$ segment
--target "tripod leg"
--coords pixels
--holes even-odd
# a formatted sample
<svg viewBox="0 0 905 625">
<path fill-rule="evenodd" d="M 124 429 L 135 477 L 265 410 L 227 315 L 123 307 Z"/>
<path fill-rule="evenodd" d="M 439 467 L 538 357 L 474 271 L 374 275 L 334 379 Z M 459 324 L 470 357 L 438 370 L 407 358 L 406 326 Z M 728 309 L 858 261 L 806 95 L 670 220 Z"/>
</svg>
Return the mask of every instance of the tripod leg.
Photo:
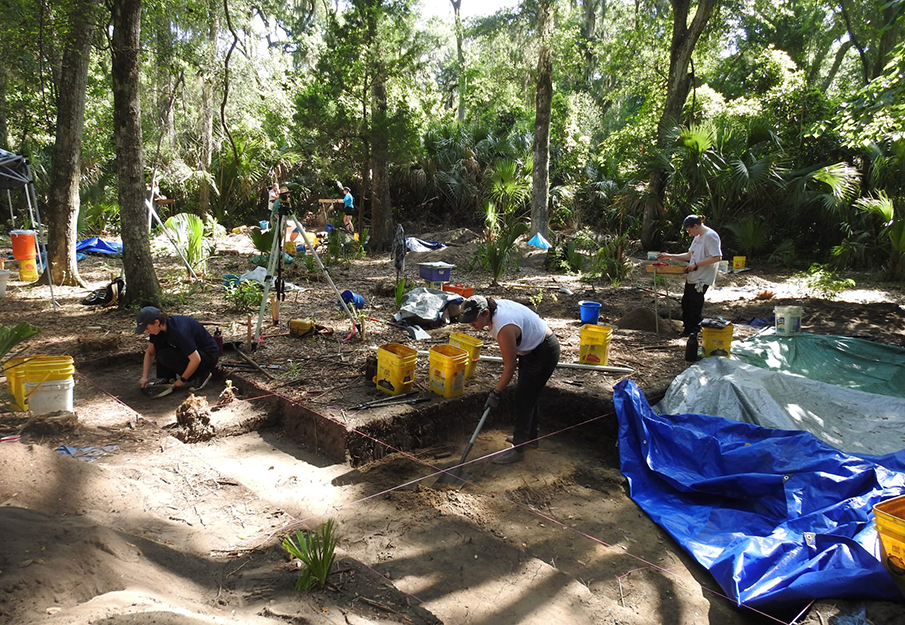
<svg viewBox="0 0 905 625">
<path fill-rule="evenodd" d="M 326 268 L 323 264 L 319 256 L 312 246 L 308 237 L 308 233 L 294 214 L 292 214 L 292 218 L 299 227 L 307 248 L 313 256 L 319 268 L 334 291 L 343 309 L 350 319 L 353 326 L 353 332 L 358 331 L 358 326 L 356 318 L 347 304 L 342 298 L 341 294 L 333 282 Z"/>
<path fill-rule="evenodd" d="M 283 253 L 283 237 L 285 230 L 285 223 L 286 217 L 278 214 L 275 226 L 273 240 L 268 261 L 267 271 L 264 282 L 264 289 L 255 331 L 255 338 L 260 339 L 262 332 L 262 324 L 264 315 L 269 302 L 268 301 L 269 294 L 272 286 L 275 268 L 280 255 Z"/>
</svg>

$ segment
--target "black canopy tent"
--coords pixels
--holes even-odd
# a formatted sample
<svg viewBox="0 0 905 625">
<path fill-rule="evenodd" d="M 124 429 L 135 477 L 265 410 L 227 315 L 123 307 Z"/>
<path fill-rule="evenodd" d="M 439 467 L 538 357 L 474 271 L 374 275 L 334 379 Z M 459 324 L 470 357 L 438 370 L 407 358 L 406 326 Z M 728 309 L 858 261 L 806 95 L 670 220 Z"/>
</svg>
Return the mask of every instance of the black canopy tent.
<svg viewBox="0 0 905 625">
<path fill-rule="evenodd" d="M 19 155 L 0 149 L 0 190 L 6 190 L 13 225 L 15 229 L 15 217 L 13 211 L 11 196 L 11 191 L 20 189 L 24 192 L 31 222 L 37 226 L 39 247 L 37 257 L 38 267 L 44 272 L 44 261 L 40 250 L 46 249 L 43 225 L 40 216 L 32 173 L 27 157 Z M 48 282 L 51 292 L 51 301 L 56 305 L 53 293 L 53 282 L 48 275 Z"/>
</svg>

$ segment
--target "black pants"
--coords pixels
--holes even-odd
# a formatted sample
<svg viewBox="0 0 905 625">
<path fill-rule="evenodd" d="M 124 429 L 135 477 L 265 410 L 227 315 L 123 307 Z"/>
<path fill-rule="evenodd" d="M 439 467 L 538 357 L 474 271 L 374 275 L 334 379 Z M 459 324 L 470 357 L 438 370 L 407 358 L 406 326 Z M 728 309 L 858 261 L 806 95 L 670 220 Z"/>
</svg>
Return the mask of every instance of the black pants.
<svg viewBox="0 0 905 625">
<path fill-rule="evenodd" d="M 513 444 L 518 445 L 537 438 L 539 417 L 538 404 L 540 393 L 551 376 L 559 360 L 560 354 L 560 345 L 555 335 L 550 335 L 539 346 L 529 353 L 518 357 L 518 380 L 514 399 L 515 421 Z"/>
<path fill-rule="evenodd" d="M 709 285 L 703 285 L 702 292 L 697 292 L 695 284 L 686 282 L 681 304 L 683 323 L 683 333 L 689 334 L 697 331 L 703 318 L 702 313 L 705 300 L 705 294 Z"/>
<path fill-rule="evenodd" d="M 187 367 L 189 360 L 180 350 L 172 347 L 155 350 L 157 377 L 164 380 L 175 380 L 177 375 L 181 375 Z M 199 350 L 201 361 L 198 367 L 190 379 L 204 379 L 215 367 L 219 357 L 218 353 L 207 353 Z"/>
</svg>

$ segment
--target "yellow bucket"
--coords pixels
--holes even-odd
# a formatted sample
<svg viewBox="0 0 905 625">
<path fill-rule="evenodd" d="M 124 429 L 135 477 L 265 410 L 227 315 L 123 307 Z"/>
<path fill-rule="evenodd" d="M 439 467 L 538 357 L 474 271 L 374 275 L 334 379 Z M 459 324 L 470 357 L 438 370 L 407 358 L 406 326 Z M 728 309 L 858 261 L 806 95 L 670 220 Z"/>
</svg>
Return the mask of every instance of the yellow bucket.
<svg viewBox="0 0 905 625">
<path fill-rule="evenodd" d="M 396 395 L 410 391 L 413 385 L 415 373 L 415 366 L 417 358 L 417 351 L 401 344 L 392 343 L 383 345 L 378 350 L 378 361 L 377 374 L 375 378 L 376 387 L 387 394 Z"/>
<path fill-rule="evenodd" d="M 746 260 L 746 256 L 734 256 L 733 259 L 733 270 L 739 270 L 745 267 Z"/>
<path fill-rule="evenodd" d="M 21 411 L 28 411 L 28 404 L 25 395 L 25 367 L 24 363 L 31 359 L 28 357 L 11 358 L 4 366 L 4 372 L 7 378 L 7 385 L 10 395 L 14 401 L 14 409 Z"/>
<path fill-rule="evenodd" d="M 465 378 L 468 379 L 473 376 L 477 362 L 480 358 L 480 353 L 483 343 L 482 341 L 463 333 L 454 332 L 449 335 L 449 345 L 463 349 L 467 352 L 468 358 L 465 370 Z"/>
<path fill-rule="evenodd" d="M 905 496 L 900 496 L 880 503 L 874 506 L 875 524 L 880 539 L 881 557 L 883 565 L 889 572 L 901 592 L 905 595 Z"/>
<path fill-rule="evenodd" d="M 430 379 L 429 387 L 432 392 L 447 398 L 456 397 L 464 392 L 465 371 L 468 360 L 468 352 L 464 349 L 450 345 L 438 345 L 430 348 L 429 353 Z"/>
<path fill-rule="evenodd" d="M 297 251 L 297 245 L 295 241 L 289 240 L 284 241 L 284 253 L 291 255 L 295 255 Z"/>
<path fill-rule="evenodd" d="M 61 381 L 71 379 L 74 373 L 74 366 L 72 357 L 68 356 L 44 356 L 40 355 L 27 359 L 25 366 L 25 383 L 40 384 L 49 381 Z"/>
<path fill-rule="evenodd" d="M 585 364 L 606 366 L 608 362 L 609 353 L 612 334 L 612 328 L 593 324 L 589 324 L 581 327 L 580 332 L 580 355 L 579 362 Z"/>
<path fill-rule="evenodd" d="M 715 329 L 705 327 L 701 328 L 702 333 L 703 353 L 704 357 L 716 356 L 729 357 L 731 351 L 731 347 L 733 332 L 733 326 L 730 324 L 722 329 Z"/>
<path fill-rule="evenodd" d="M 32 259 L 19 260 L 19 266 L 20 280 L 24 282 L 35 282 L 39 277 L 37 270 L 36 259 L 32 258 Z"/>
</svg>

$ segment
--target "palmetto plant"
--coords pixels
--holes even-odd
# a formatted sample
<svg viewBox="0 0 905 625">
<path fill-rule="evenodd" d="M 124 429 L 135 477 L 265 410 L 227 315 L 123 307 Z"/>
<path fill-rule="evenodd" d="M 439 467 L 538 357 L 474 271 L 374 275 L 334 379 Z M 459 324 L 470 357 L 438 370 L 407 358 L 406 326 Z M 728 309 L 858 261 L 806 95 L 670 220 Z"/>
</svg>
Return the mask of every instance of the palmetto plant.
<svg viewBox="0 0 905 625">
<path fill-rule="evenodd" d="M 891 279 L 899 280 L 905 277 L 905 210 L 897 211 L 895 203 L 883 191 L 879 191 L 870 196 L 859 198 L 854 204 L 857 209 L 868 212 L 880 217 L 882 224 L 880 237 L 888 242 L 890 247 L 887 265 L 888 275 Z"/>
<path fill-rule="evenodd" d="M 204 234 L 204 223 L 201 218 L 196 215 L 187 213 L 181 213 L 169 218 L 164 225 L 176 245 L 182 252 L 189 266 L 197 273 L 204 273 L 210 246 L 206 241 Z"/>
<path fill-rule="evenodd" d="M 489 199 L 485 203 L 485 227 L 483 239 L 478 245 L 478 257 L 484 266 L 492 273 L 492 285 L 496 286 L 507 268 L 516 240 L 528 232 L 529 226 L 521 216 L 530 193 L 530 166 L 522 166 L 515 160 L 503 160 L 496 164 L 489 177 Z"/>
<path fill-rule="evenodd" d="M 752 215 L 748 215 L 737 222 L 726 225 L 725 229 L 729 232 L 736 243 L 746 256 L 751 257 L 758 251 L 764 247 L 768 240 L 770 232 L 770 228 L 766 222 L 758 216 Z"/>
<path fill-rule="evenodd" d="M 314 587 L 323 588 L 326 584 L 327 578 L 335 558 L 335 550 L 337 542 L 334 532 L 335 523 L 331 518 L 311 532 L 296 531 L 294 541 L 291 536 L 287 536 L 282 543 L 282 548 L 302 562 L 303 568 L 298 577 L 294 588 L 299 591 L 308 590 Z"/>
</svg>

